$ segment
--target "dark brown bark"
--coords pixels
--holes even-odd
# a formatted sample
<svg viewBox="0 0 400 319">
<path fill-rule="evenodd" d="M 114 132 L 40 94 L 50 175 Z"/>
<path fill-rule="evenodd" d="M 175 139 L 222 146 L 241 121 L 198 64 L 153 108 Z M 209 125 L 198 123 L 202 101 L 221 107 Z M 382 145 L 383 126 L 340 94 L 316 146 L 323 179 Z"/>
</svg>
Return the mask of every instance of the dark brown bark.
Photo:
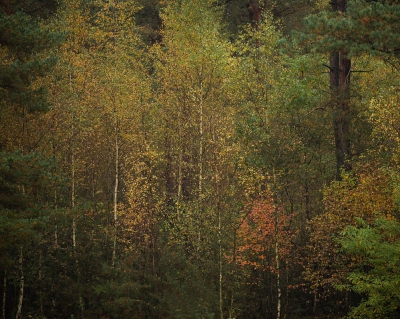
<svg viewBox="0 0 400 319">
<path fill-rule="evenodd" d="M 3 12 L 7 15 L 11 15 L 15 13 L 8 0 L 0 0 L 0 7 L 1 7 Z"/>
<path fill-rule="evenodd" d="M 351 170 L 351 151 L 350 128 L 350 82 L 351 60 L 347 58 L 347 51 L 337 51 L 330 54 L 330 86 L 332 94 L 333 112 L 333 117 L 335 144 L 335 152 L 337 167 L 337 179 L 340 180 L 342 170 L 349 171 Z M 345 12 L 347 7 L 347 0 L 339 0 L 331 5 L 334 11 L 338 11 Z"/>
<path fill-rule="evenodd" d="M 261 9 L 258 3 L 259 2 L 255 0 L 251 0 L 248 5 L 249 19 L 251 23 L 258 23 L 261 19 Z"/>
</svg>

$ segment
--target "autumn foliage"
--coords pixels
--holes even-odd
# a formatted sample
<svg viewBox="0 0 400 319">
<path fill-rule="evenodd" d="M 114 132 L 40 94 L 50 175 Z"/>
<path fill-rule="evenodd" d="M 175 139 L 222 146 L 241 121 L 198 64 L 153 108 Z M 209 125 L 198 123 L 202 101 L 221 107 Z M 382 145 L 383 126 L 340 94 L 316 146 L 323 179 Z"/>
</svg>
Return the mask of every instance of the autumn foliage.
<svg viewBox="0 0 400 319">
<path fill-rule="evenodd" d="M 312 291 L 317 292 L 319 297 L 326 297 L 335 290 L 335 285 L 343 283 L 351 270 L 358 264 L 359 260 L 354 256 L 344 254 L 338 241 L 341 233 L 347 225 L 355 226 L 359 217 L 372 225 L 378 217 L 392 218 L 395 211 L 395 204 L 390 185 L 390 176 L 383 170 L 377 169 L 373 166 L 367 166 L 357 169 L 357 174 L 344 173 L 342 181 L 336 181 L 325 189 L 324 200 L 324 206 L 325 212 L 312 220 L 310 224 L 311 235 L 305 270 L 305 276 L 310 281 Z"/>
<path fill-rule="evenodd" d="M 399 1 L 341 0 L 330 2 L 326 0 L 174 0 L 0 0 L 0 277 L 0 318 L 118 319 L 305 318 L 336 318 L 353 313 L 353 317 L 399 318 L 400 300 L 399 292 L 400 151 L 400 5 Z"/>
<path fill-rule="evenodd" d="M 290 229 L 290 223 L 293 217 L 285 214 L 283 207 L 276 205 L 272 196 L 268 190 L 263 196 L 253 201 L 249 206 L 249 211 L 244 217 L 238 231 L 239 245 L 237 253 L 237 262 L 242 266 L 250 266 L 256 269 L 269 270 L 267 271 L 276 272 L 276 265 L 274 261 L 276 250 L 276 243 L 278 243 L 279 250 L 278 253 L 280 259 L 284 259 L 289 256 L 292 248 L 292 239 L 294 234 Z"/>
</svg>

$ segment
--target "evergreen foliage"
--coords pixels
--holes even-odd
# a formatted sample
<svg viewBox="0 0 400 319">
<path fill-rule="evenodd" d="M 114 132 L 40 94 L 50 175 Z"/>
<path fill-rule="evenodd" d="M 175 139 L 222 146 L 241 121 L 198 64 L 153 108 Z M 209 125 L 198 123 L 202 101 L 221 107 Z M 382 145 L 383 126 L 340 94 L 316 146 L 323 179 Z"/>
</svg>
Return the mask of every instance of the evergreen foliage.
<svg viewBox="0 0 400 319">
<path fill-rule="evenodd" d="M 346 12 L 323 11 L 309 16 L 306 20 L 306 28 L 307 36 L 300 37 L 300 39 L 307 39 L 308 44 L 313 51 L 323 52 L 342 51 L 346 51 L 350 57 L 366 54 L 379 57 L 398 66 L 400 55 L 400 21 L 400 5 L 398 1 L 378 1 L 356 0 L 348 0 Z"/>
<path fill-rule="evenodd" d="M 24 109 L 18 112 L 23 115 L 26 112 L 42 111 L 48 109 L 48 103 L 45 96 L 46 89 L 42 86 L 34 84 L 36 79 L 45 75 L 53 68 L 57 60 L 56 56 L 52 53 L 52 49 L 62 41 L 63 37 L 59 32 L 51 30 L 45 23 L 49 11 L 54 11 L 55 5 L 54 1 L 26 1 L 16 2 L 3 1 L 0 7 L 0 42 L 1 46 L 0 55 L 1 59 L 0 86 L 0 98 L 2 102 L 2 108 L 11 105 L 16 105 Z"/>
</svg>

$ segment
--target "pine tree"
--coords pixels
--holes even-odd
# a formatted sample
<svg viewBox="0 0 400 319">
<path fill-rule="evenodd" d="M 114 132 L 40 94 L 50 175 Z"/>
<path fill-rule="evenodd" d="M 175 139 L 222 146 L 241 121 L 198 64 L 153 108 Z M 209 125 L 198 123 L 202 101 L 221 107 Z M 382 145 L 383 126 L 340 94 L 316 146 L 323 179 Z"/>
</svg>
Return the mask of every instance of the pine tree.
<svg viewBox="0 0 400 319">
<path fill-rule="evenodd" d="M 38 151 L 39 138 L 35 131 L 36 122 L 40 117 L 39 111 L 46 111 L 49 105 L 45 87 L 40 83 L 44 76 L 50 72 L 57 60 L 51 50 L 63 40 L 62 34 L 50 30 L 48 22 L 52 19 L 57 1 L 0 1 L 0 136 L 0 232 L 5 234 L 0 253 L 4 262 L 1 271 L 4 276 L 3 307 L 3 315 L 9 316 L 13 312 L 16 318 L 22 318 L 26 287 L 33 288 L 35 275 L 32 270 L 40 269 L 40 253 L 30 245 L 39 245 L 43 227 L 49 214 L 48 205 L 51 192 L 48 186 L 55 185 L 52 175 L 55 161 Z M 7 285 L 19 291 L 14 298 L 7 294 Z M 10 276 L 14 268 L 17 276 Z M 38 294 L 42 293 L 39 287 Z"/>
<path fill-rule="evenodd" d="M 300 41 L 305 41 L 313 52 L 330 53 L 329 67 L 331 96 L 337 168 L 337 179 L 340 179 L 341 170 L 350 171 L 353 154 L 354 142 L 351 137 L 353 129 L 352 125 L 355 113 L 350 99 L 352 95 L 350 79 L 353 72 L 365 71 L 352 69 L 351 58 L 368 55 L 380 58 L 397 68 L 400 68 L 400 21 L 400 4 L 396 1 L 339 0 L 332 3 L 332 11 L 322 11 L 307 18 L 306 23 L 305 34 L 297 36 Z"/>
<path fill-rule="evenodd" d="M 51 53 L 51 49 L 56 45 L 60 43 L 63 37 L 60 33 L 50 31 L 42 21 L 50 16 L 54 10 L 56 5 L 56 1 L 21 1 L 17 2 L 4 0 L 0 4 L 0 40 L 1 48 L 0 53 L 1 61 L 0 84 L 0 99 L 3 106 L 2 107 L 14 105 L 19 105 L 18 113 L 22 115 L 31 112 L 39 110 L 45 110 L 48 106 L 45 96 L 45 88 L 34 84 L 35 80 L 49 72 L 56 63 L 56 57 Z"/>
</svg>

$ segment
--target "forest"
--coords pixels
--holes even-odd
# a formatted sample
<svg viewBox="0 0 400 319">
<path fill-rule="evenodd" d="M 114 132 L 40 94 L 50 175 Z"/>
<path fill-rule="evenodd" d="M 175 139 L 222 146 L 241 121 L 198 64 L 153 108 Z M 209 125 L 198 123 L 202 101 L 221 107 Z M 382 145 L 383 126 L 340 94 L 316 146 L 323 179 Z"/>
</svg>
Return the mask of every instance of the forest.
<svg viewBox="0 0 400 319">
<path fill-rule="evenodd" d="M 399 319 L 400 313 L 400 0 L 0 0 L 0 306 L 2 319 L 214 319 L 295 319 L 350 318 Z"/>
</svg>

